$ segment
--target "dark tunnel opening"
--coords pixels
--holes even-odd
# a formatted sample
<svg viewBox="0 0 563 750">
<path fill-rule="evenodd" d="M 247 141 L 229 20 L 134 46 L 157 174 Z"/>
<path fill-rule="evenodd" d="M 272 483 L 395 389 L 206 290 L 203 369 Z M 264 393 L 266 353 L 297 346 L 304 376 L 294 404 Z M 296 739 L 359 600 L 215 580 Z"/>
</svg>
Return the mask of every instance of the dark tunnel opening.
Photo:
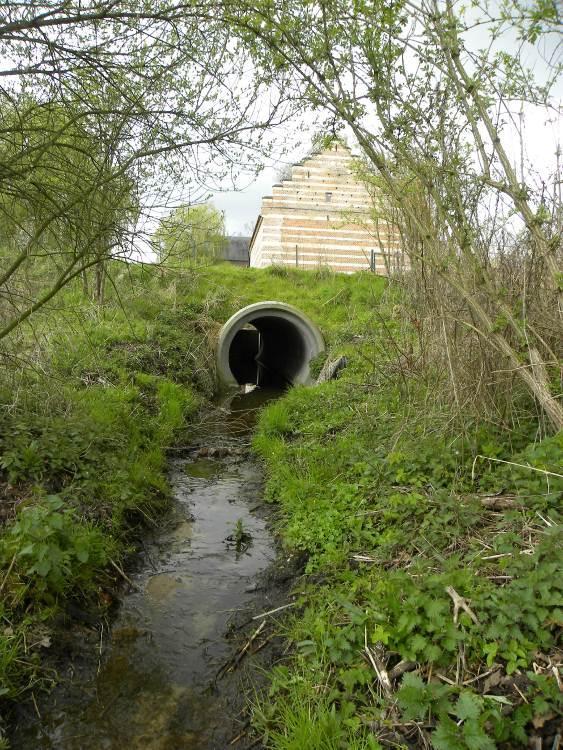
<svg viewBox="0 0 563 750">
<path fill-rule="evenodd" d="M 251 320 L 248 325 L 238 331 L 233 338 L 228 353 L 230 370 L 239 384 L 252 384 L 268 388 L 285 388 L 293 385 L 295 377 L 308 362 L 308 350 L 301 330 L 293 323 L 287 319 L 272 315 L 265 315 Z"/>
<path fill-rule="evenodd" d="M 258 355 L 260 343 L 260 335 L 257 329 L 253 326 L 245 326 L 236 333 L 229 348 L 229 365 L 233 375 L 239 384 L 257 384 L 258 380 L 258 365 L 256 359 Z"/>
<path fill-rule="evenodd" d="M 303 312 L 292 306 L 282 302 L 270 300 L 251 304 L 238 310 L 225 323 L 220 330 L 217 342 L 217 377 L 221 386 L 257 386 L 277 390 L 297 384 L 308 384 L 313 383 L 309 365 L 310 361 L 325 350 L 324 341 L 320 330 Z"/>
</svg>

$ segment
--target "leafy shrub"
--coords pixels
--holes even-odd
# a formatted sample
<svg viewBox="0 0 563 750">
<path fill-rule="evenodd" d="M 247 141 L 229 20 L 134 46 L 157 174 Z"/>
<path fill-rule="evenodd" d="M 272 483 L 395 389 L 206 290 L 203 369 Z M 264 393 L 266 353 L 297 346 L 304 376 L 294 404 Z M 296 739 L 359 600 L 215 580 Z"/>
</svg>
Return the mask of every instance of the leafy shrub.
<svg viewBox="0 0 563 750">
<path fill-rule="evenodd" d="M 405 403 L 394 383 L 366 392 L 350 383 L 357 375 L 348 369 L 342 379 L 305 393 L 294 390 L 263 412 L 253 446 L 266 463 L 268 497 L 279 502 L 282 534 L 287 548 L 306 551 L 309 582 L 301 585 L 303 609 L 287 626 L 296 651 L 282 681 L 277 670 L 271 675 L 276 691 L 266 721 L 261 714 L 258 723 L 276 732 L 273 747 L 280 748 L 291 734 L 283 731 L 288 709 L 313 731 L 299 706 L 322 685 L 315 705 L 334 713 L 343 733 L 342 746 L 352 746 L 365 722 L 380 728 L 383 735 L 389 719 L 406 727 L 412 720 L 424 723 L 427 741 L 437 750 L 493 750 L 499 742 L 510 748 L 526 744 L 530 720 L 555 715 L 561 702 L 555 680 L 546 673 L 534 674 L 532 664 L 539 654 L 552 654 L 562 622 L 561 542 L 558 478 L 529 470 L 531 466 L 559 474 L 563 455 L 561 435 L 523 448 L 530 424 L 507 436 L 487 425 L 473 425 L 464 435 L 452 435 L 433 423 L 434 415 L 424 413 L 424 401 Z M 377 649 L 389 672 L 400 661 L 412 663 L 418 670 L 393 685 L 393 697 L 376 692 L 377 676 L 363 657 L 366 645 Z M 491 670 L 505 681 L 501 690 L 479 694 L 484 679 L 467 688 L 455 684 L 459 669 L 468 679 Z M 489 510 L 481 496 L 499 493 L 516 499 L 516 509 Z M 454 621 L 452 591 L 471 607 L 474 617 L 461 608 Z M 501 460 L 479 462 L 473 470 L 476 454 Z"/>
<path fill-rule="evenodd" d="M 63 501 L 58 496 L 47 496 L 36 504 L 21 507 L 16 520 L 0 541 L 0 562 L 5 566 L 15 562 L 14 570 L 27 585 L 29 595 L 50 600 L 71 588 L 80 587 L 91 582 L 93 570 L 99 570 L 106 565 L 113 546 L 113 541 L 91 524 L 80 522 L 74 510 L 65 507 Z"/>
</svg>

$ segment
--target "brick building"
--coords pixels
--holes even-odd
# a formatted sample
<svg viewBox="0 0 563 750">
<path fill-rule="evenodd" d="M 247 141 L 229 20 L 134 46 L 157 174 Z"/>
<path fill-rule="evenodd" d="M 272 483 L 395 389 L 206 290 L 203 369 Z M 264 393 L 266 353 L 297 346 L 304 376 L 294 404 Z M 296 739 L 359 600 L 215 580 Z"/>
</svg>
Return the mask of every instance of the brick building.
<svg viewBox="0 0 563 750">
<path fill-rule="evenodd" d="M 367 190 L 354 174 L 352 151 L 343 145 L 335 143 L 332 147 L 312 155 L 291 168 L 291 177 L 273 186 L 272 195 L 263 198 L 262 207 L 250 243 L 250 266 L 263 267 L 274 264 L 288 265 L 305 269 L 327 266 L 336 271 L 348 273 L 368 269 L 383 275 L 403 261 L 397 233 L 385 223 L 373 219 L 373 202 Z"/>
</svg>

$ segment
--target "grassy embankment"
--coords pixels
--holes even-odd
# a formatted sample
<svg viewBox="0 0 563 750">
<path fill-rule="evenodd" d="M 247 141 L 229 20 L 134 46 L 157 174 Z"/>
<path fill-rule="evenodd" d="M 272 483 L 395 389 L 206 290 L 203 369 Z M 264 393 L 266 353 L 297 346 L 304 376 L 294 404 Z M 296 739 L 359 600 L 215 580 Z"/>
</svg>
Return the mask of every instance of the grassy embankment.
<svg viewBox="0 0 563 750">
<path fill-rule="evenodd" d="M 255 723 L 272 750 L 323 750 L 416 747 L 443 750 L 491 750 L 495 748 L 556 747 L 562 709 L 560 636 L 563 617 L 562 541 L 561 522 L 563 434 L 538 441 L 533 408 L 510 431 L 473 419 L 454 420 L 433 393 L 443 374 L 412 371 L 393 358 L 394 309 L 387 303 L 374 306 L 382 325 L 356 319 L 348 332 L 359 335 L 342 378 L 312 389 L 296 388 L 264 411 L 253 444 L 267 466 L 267 497 L 281 506 L 280 532 L 288 550 L 300 550 L 307 559 L 306 574 L 298 595 L 299 606 L 285 619 L 284 632 L 294 647 L 289 660 L 272 670 L 269 696 L 256 706 Z M 331 348 L 334 355 L 341 353 L 342 338 Z"/>
<path fill-rule="evenodd" d="M 34 317 L 26 351 L 13 367 L 5 367 L 0 384 L 0 713 L 26 692 L 48 686 L 56 677 L 42 668 L 42 654 L 57 641 L 53 623 L 68 620 L 77 608 L 102 616 L 111 600 L 117 569 L 147 524 L 153 525 L 167 508 L 166 449 L 176 442 L 189 443 L 189 420 L 214 392 L 212 341 L 221 324 L 241 305 L 274 297 L 295 304 L 320 321 L 334 344 L 341 343 L 354 319 L 366 321 L 380 279 L 340 279 L 333 276 L 238 269 L 227 266 L 165 274 L 155 269 L 115 266 L 116 287 L 101 310 L 84 299 L 79 288 L 68 290 L 51 308 Z"/>
</svg>

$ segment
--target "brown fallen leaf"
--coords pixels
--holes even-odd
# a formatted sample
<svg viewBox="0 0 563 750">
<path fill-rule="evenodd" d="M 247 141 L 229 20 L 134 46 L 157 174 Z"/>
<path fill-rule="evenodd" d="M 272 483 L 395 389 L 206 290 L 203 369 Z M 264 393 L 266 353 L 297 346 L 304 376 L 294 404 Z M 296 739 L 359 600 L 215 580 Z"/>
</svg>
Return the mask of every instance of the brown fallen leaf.
<svg viewBox="0 0 563 750">
<path fill-rule="evenodd" d="M 543 728 L 544 724 L 557 716 L 553 711 L 548 713 L 540 716 L 536 716 L 532 718 L 532 723 L 535 729 L 539 729 Z"/>
<path fill-rule="evenodd" d="M 486 694 L 492 689 L 499 685 L 502 679 L 502 674 L 500 670 L 497 670 L 484 680 L 483 685 L 483 693 Z"/>
</svg>

